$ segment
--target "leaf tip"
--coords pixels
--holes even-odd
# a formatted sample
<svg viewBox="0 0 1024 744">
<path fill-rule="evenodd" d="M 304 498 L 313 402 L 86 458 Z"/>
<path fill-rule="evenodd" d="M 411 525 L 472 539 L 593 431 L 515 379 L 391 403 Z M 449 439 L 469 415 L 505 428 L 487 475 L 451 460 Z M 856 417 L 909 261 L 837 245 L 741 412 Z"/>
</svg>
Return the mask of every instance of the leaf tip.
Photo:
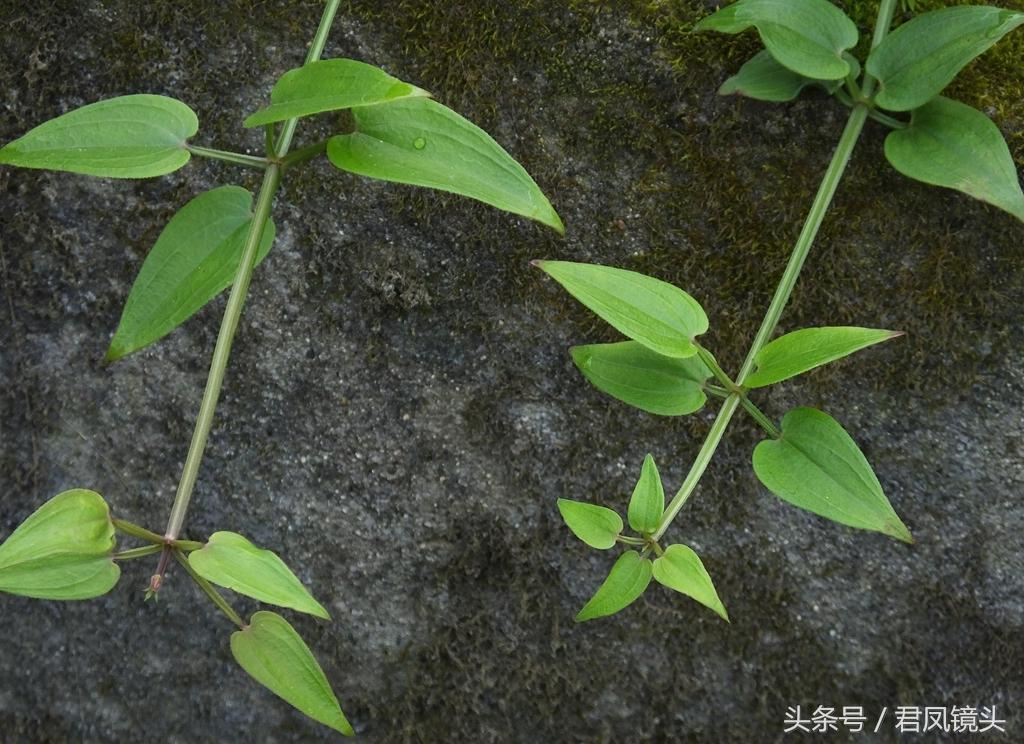
<svg viewBox="0 0 1024 744">
<path fill-rule="evenodd" d="M 896 539 L 909 545 L 915 545 L 916 541 L 912 534 L 901 520 L 896 523 L 888 526 L 887 533 Z"/>
<path fill-rule="evenodd" d="M 566 231 L 564 223 L 556 211 L 549 204 L 549 212 L 540 220 L 546 225 L 556 231 L 560 236 L 564 236 Z"/>
<path fill-rule="evenodd" d="M 127 355 L 128 351 L 127 349 L 117 344 L 116 341 L 112 341 L 105 355 L 103 360 L 105 364 L 110 364 L 122 358 Z"/>
</svg>

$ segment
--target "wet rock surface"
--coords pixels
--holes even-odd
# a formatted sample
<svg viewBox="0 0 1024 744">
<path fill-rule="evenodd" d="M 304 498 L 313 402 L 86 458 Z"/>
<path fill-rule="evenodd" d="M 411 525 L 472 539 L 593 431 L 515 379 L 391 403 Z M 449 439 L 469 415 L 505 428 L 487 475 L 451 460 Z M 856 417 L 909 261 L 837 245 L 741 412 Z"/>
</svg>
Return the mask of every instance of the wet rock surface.
<svg viewBox="0 0 1024 744">
<path fill-rule="evenodd" d="M 737 418 L 699 490 L 667 537 L 698 550 L 731 614 L 732 624 L 658 586 L 617 618 L 575 626 L 571 619 L 610 567 L 611 557 L 577 543 L 559 522 L 556 497 L 590 500 L 623 510 L 645 452 L 654 453 L 669 490 L 677 488 L 714 415 L 714 406 L 685 419 L 656 418 L 621 406 L 588 387 L 569 361 L 567 346 L 616 336 L 527 263 L 538 257 L 604 262 L 648 272 L 682 285 L 702 302 L 712 320 L 708 343 L 731 370 L 742 360 L 844 121 L 843 107 L 814 93 L 781 107 L 716 97 L 715 88 L 755 50 L 754 39 L 694 36 L 684 32 L 711 3 L 433 2 L 347 2 L 331 34 L 326 55 L 362 58 L 426 89 L 488 130 L 535 175 L 568 226 L 567 238 L 463 199 L 350 177 L 321 160 L 288 179 L 274 210 L 280 237 L 254 279 L 186 529 L 192 539 L 231 529 L 280 554 L 333 614 L 333 623 L 292 619 L 323 665 L 357 731 L 369 742 L 775 741 L 788 705 L 863 705 L 870 716 L 897 705 L 997 705 L 1011 732 L 1024 725 L 1013 707 L 1024 695 L 1023 370 L 1020 359 L 1024 227 L 995 209 L 902 179 L 883 161 L 881 128 L 868 126 L 782 325 L 852 324 L 903 329 L 908 337 L 760 394 L 758 401 L 777 418 L 794 405 L 817 405 L 835 415 L 859 442 L 919 543 L 912 547 L 824 522 L 778 501 L 759 486 L 748 464 L 760 430 Z M 257 187 L 254 173 L 199 161 L 164 179 L 122 182 L 40 172 L 0 169 L 0 535 L 6 535 L 44 500 L 67 487 L 93 487 L 126 519 L 162 529 L 188 443 L 225 298 L 219 298 L 164 341 L 110 367 L 101 361 L 135 274 L 163 224 L 192 195 L 223 182 Z M 229 625 L 179 571 L 172 573 L 158 603 L 141 601 L 152 562 L 135 561 L 109 596 L 83 604 L 0 598 L 0 740 L 17 742 L 327 741 L 331 734 L 264 691 L 235 666 L 228 649 Z M 240 127 L 280 74 L 299 63 L 320 13 L 320 3 L 81 1 L 34 5 L 0 1 L 0 142 L 80 104 L 133 91 L 172 94 L 198 110 L 203 145 L 257 151 L 261 137 Z M 972 66 L 952 93 L 994 115 L 1020 164 L 1024 153 L 1020 32 L 1007 51 Z M 300 127 L 300 142 L 325 135 L 336 122 L 324 116 Z M 874 3 L 847 3 L 865 29 Z"/>
</svg>

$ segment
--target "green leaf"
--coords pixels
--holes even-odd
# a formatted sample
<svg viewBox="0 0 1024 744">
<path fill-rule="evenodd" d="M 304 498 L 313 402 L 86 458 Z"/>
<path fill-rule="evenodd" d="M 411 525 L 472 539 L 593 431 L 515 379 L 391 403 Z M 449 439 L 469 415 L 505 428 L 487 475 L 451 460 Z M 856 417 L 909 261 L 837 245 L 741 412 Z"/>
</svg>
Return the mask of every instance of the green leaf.
<svg viewBox="0 0 1024 744">
<path fill-rule="evenodd" d="M 759 388 L 791 378 L 872 345 L 900 336 L 902 332 L 854 327 L 819 327 L 802 329 L 783 335 L 764 346 L 756 356 L 757 369 L 743 383 L 747 388 Z"/>
<path fill-rule="evenodd" d="M 841 10 L 826 0 L 738 0 L 699 22 L 695 29 L 699 31 L 710 30 L 730 34 L 737 34 L 751 27 L 756 27 L 765 46 L 775 59 L 785 67 L 806 77 L 823 80 L 842 80 L 852 69 L 842 53 L 857 44 L 859 36 L 856 26 Z"/>
<path fill-rule="evenodd" d="M 607 549 L 613 547 L 623 528 L 622 518 L 614 511 L 598 505 L 558 498 L 558 508 L 566 524 L 575 535 L 586 544 L 597 549 Z"/>
<path fill-rule="evenodd" d="M 708 330 L 708 319 L 702 307 L 689 294 L 669 283 L 631 271 L 600 265 L 559 261 L 534 261 L 536 265 L 554 279 L 579 301 L 623 334 L 657 353 L 674 358 L 685 358 L 697 354 L 692 339 Z"/>
<path fill-rule="evenodd" d="M 181 324 L 232 283 L 240 260 L 252 218 L 253 196 L 245 189 L 234 186 L 222 186 L 203 193 L 193 199 L 171 218 L 146 258 L 133 285 L 107 355 L 108 362 L 118 359 L 158 340 Z M 256 258 L 257 266 L 270 250 L 275 236 L 275 225 L 269 219 Z"/>
<path fill-rule="evenodd" d="M 329 620 L 329 613 L 310 594 L 295 575 L 279 557 L 271 551 L 259 548 L 241 535 L 231 532 L 218 532 L 213 534 L 203 548 L 189 554 L 188 561 L 200 576 L 215 584 L 266 603 L 289 608 Z"/>
<path fill-rule="evenodd" d="M 386 104 L 353 109 L 356 132 L 332 137 L 328 143 L 328 157 L 337 168 L 357 174 L 383 180 L 432 188 L 466 196 L 506 211 L 528 217 L 564 233 L 561 220 L 535 182 L 521 166 L 484 131 L 450 109 L 428 98 L 414 97 Z"/>
<path fill-rule="evenodd" d="M 721 95 L 736 94 L 759 100 L 775 102 L 783 102 L 795 99 L 805 87 L 815 85 L 823 87 L 827 92 L 832 93 L 841 85 L 841 80 L 830 81 L 818 80 L 804 76 L 790 70 L 781 64 L 766 50 L 762 50 L 742 66 L 737 74 L 727 79 L 717 92 Z M 859 72 L 859 64 L 855 58 L 847 53 L 844 57 L 853 69 L 852 74 L 856 77 Z"/>
<path fill-rule="evenodd" d="M 996 125 L 981 112 L 957 101 L 940 96 L 914 111 L 910 127 L 889 133 L 885 142 L 885 153 L 888 160 L 899 172 L 918 181 L 957 190 L 1007 211 L 1019 219 L 1024 221 L 1024 199 L 1014 162 L 1007 145 Z"/>
<path fill-rule="evenodd" d="M 0 546 L 0 591 L 36 598 L 66 600 L 93 598 L 107 593 L 118 581 L 120 570 L 112 558 L 115 541 L 114 530 L 107 504 L 99 494 L 86 489 L 73 489 L 61 493 L 49 500 L 25 520 Z"/>
<path fill-rule="evenodd" d="M 630 526 L 637 532 L 643 534 L 651 534 L 658 529 L 664 510 L 665 495 L 663 485 L 653 457 L 648 453 L 644 460 L 640 476 L 636 484 L 629 503 L 627 515 Z"/>
<path fill-rule="evenodd" d="M 601 391 L 623 402 L 645 411 L 659 415 L 674 416 L 692 413 L 700 409 L 707 400 L 702 385 L 712 374 L 697 355 L 683 359 L 667 357 L 652 351 L 634 340 L 616 343 L 575 346 L 570 351 L 574 362 L 586 378 Z"/>
<path fill-rule="evenodd" d="M 576 616 L 575 621 L 581 622 L 614 614 L 625 608 L 643 594 L 650 582 L 652 575 L 652 565 L 650 560 L 641 557 L 636 551 L 626 551 L 619 557 L 602 585 Z"/>
<path fill-rule="evenodd" d="M 892 508 L 868 462 L 853 440 L 833 418 L 813 408 L 798 408 L 790 411 L 782 420 L 782 437 L 777 440 L 766 440 L 758 444 L 753 454 L 753 467 L 762 484 L 780 498 L 794 505 L 842 524 L 857 528 L 876 531 L 909 543 L 913 542 L 911 534 Z"/>
<path fill-rule="evenodd" d="M 686 545 L 676 544 L 668 547 L 662 555 L 653 561 L 653 578 L 663 585 L 690 597 L 712 610 L 728 622 L 729 618 L 727 612 L 718 595 L 712 581 L 701 560 L 695 552 Z"/>
<path fill-rule="evenodd" d="M 405 98 L 430 96 L 428 92 L 392 77 L 379 68 L 351 59 L 330 59 L 317 61 L 288 71 L 277 81 L 271 92 L 271 105 L 249 116 L 245 121 L 245 127 L 254 127 L 285 120 L 334 110 L 353 108 L 385 103 Z"/>
<path fill-rule="evenodd" d="M 942 91 L 969 62 L 989 49 L 1007 33 L 1024 23 L 1024 13 L 983 6 L 962 6 L 944 8 L 919 15 L 895 29 L 869 56 L 866 66 L 867 72 L 878 79 L 879 89 L 875 100 L 880 107 L 895 111 L 909 111 L 926 103 Z"/>
<path fill-rule="evenodd" d="M 171 173 L 185 165 L 191 157 L 184 143 L 199 130 L 196 114 L 184 103 L 165 96 L 141 94 L 108 99 L 82 107 L 39 125 L 20 138 L 0 148 L 0 164 L 65 171 L 95 176 L 118 178 L 147 178 Z"/>
<path fill-rule="evenodd" d="M 253 615 L 248 626 L 232 634 L 230 643 L 233 656 L 240 666 L 258 682 L 309 717 L 347 736 L 353 735 L 354 731 L 345 717 L 325 675 L 308 647 L 291 625 L 279 615 L 273 612 L 261 611 Z"/>
</svg>

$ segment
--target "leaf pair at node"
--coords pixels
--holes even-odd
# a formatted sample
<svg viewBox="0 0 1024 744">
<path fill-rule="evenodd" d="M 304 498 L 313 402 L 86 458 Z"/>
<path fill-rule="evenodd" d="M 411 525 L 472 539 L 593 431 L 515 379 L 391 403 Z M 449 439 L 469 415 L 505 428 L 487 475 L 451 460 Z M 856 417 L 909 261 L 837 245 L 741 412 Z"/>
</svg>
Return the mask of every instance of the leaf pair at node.
<svg viewBox="0 0 1024 744">
<path fill-rule="evenodd" d="M 620 555 L 604 582 L 575 617 L 580 622 L 615 614 L 631 604 L 644 593 L 652 578 L 667 587 L 694 599 L 728 620 L 728 616 L 711 580 L 700 559 L 692 549 L 682 544 L 671 545 L 663 550 L 652 535 L 660 528 L 665 508 L 664 488 L 653 457 L 649 454 L 645 457 L 640 476 L 629 501 L 627 516 L 630 526 L 639 537 L 623 536 L 624 525 L 618 513 L 603 506 L 564 499 L 558 499 L 558 507 L 565 523 L 576 536 L 589 546 L 599 549 L 610 549 L 617 543 L 641 546 L 642 552 L 628 550 Z M 656 555 L 653 561 L 647 556 L 653 551 Z"/>
<path fill-rule="evenodd" d="M 771 437 L 757 446 L 752 463 L 759 479 L 772 493 L 791 504 L 845 525 L 880 532 L 910 543 L 910 533 L 889 504 L 874 473 L 854 441 L 830 415 L 808 408 L 795 408 L 784 417 L 780 431 L 747 398 L 747 391 L 778 383 L 902 334 L 886 330 L 851 327 L 825 327 L 801 329 L 772 340 L 756 353 L 754 371 L 738 384 L 724 375 L 711 354 L 696 339 L 709 328 L 705 311 L 690 295 L 669 283 L 631 271 L 598 265 L 540 260 L 537 265 L 592 311 L 632 340 L 572 348 L 572 358 L 586 378 L 602 391 L 630 405 L 659 415 L 679 415 L 694 412 L 704 405 L 709 391 L 722 397 L 739 396 L 748 410 L 753 409 Z M 613 513 L 604 514 L 603 547 L 610 547 L 618 533 Z M 710 385 L 711 377 L 719 377 L 720 387 Z"/>
<path fill-rule="evenodd" d="M 697 30 L 712 30 L 733 34 L 756 26 L 766 47 L 723 84 L 719 92 L 778 102 L 792 100 L 807 86 L 818 86 L 847 103 L 911 114 L 909 122 L 887 116 L 878 118 L 894 129 L 885 139 L 885 158 L 903 175 L 925 183 L 957 190 L 1004 210 L 1024 221 L 1024 195 L 1010 151 L 998 127 L 982 112 L 940 94 L 966 65 L 997 43 L 1006 34 L 1024 24 L 1024 13 L 987 6 L 961 6 L 944 8 L 918 15 L 895 29 L 869 55 L 863 68 L 877 90 L 865 99 L 860 87 L 861 66 L 849 51 L 859 40 L 855 26 L 841 10 L 826 0 L 739 0 L 697 23 Z"/>
<path fill-rule="evenodd" d="M 264 686 L 308 716 L 346 735 L 354 734 L 325 675 L 309 648 L 291 625 L 281 615 L 260 610 L 253 615 L 248 625 L 232 634 L 230 644 L 233 656 L 243 669 Z M 331 619 L 326 609 L 314 598 L 282 560 L 271 551 L 259 548 L 238 533 L 216 532 L 204 546 L 188 555 L 187 562 L 201 577 L 215 584 L 266 603 L 289 608 L 325 619 Z"/>
<path fill-rule="evenodd" d="M 99 597 L 112 589 L 121 575 L 115 552 L 115 524 L 106 501 L 95 491 L 74 488 L 56 495 L 28 517 L 0 546 L 0 591 L 39 599 L 78 600 Z M 323 672 L 307 645 L 285 619 L 272 612 L 256 612 L 249 624 L 232 635 L 231 650 L 238 663 L 259 682 L 310 717 L 349 735 L 353 733 Z M 204 580 L 270 604 L 285 607 L 326 619 L 330 616 L 275 553 L 259 548 L 237 533 L 217 532 L 202 547 L 189 553 L 186 562 Z"/>
<path fill-rule="evenodd" d="M 532 178 L 493 138 L 460 115 L 429 98 L 429 94 L 370 65 L 346 58 L 318 61 L 283 74 L 272 90 L 270 106 L 248 117 L 246 125 L 273 128 L 283 120 L 350 108 L 356 131 L 331 137 L 322 147 L 335 167 L 361 176 L 436 189 L 467 196 L 503 210 L 528 217 L 563 232 L 561 220 Z M 252 194 L 237 186 L 222 186 L 198 195 L 173 216 L 148 255 L 133 286 L 106 358 L 115 361 L 165 336 L 232 284 L 252 218 Z M 125 96 L 88 105 L 42 124 L 0 150 L 0 163 L 115 178 L 146 178 L 168 174 L 186 165 L 193 152 L 204 154 L 204 148 L 190 148 L 188 141 L 198 132 L 198 117 L 186 104 L 165 96 L 143 94 Z M 268 218 L 256 261 L 261 262 L 274 242 L 275 226 Z M 274 153 L 269 151 L 264 166 L 274 163 Z"/>
</svg>

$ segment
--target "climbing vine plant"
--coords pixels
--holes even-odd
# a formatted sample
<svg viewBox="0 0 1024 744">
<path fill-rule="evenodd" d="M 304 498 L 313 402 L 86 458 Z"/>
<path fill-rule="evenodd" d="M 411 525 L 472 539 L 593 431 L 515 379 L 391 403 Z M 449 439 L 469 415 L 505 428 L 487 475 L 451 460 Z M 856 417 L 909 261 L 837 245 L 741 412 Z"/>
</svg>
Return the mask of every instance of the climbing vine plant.
<svg viewBox="0 0 1024 744">
<path fill-rule="evenodd" d="M 646 456 L 626 513 L 631 535 L 617 512 L 598 504 L 562 499 L 557 504 L 568 529 L 593 549 L 624 548 L 604 582 L 575 618 L 584 621 L 617 613 L 642 595 L 653 580 L 696 600 L 727 620 L 728 614 L 700 557 L 686 544 L 664 544 L 664 536 L 698 485 L 737 409 L 743 408 L 767 435 L 753 450 L 753 470 L 763 486 L 784 501 L 849 527 L 875 531 L 907 543 L 914 542 L 909 530 L 890 504 L 873 470 L 852 437 L 828 413 L 809 407 L 794 408 L 777 423 L 752 401 L 753 393 L 902 334 L 871 328 L 828 326 L 802 329 L 771 339 L 867 119 L 888 127 L 884 155 L 897 171 L 915 180 L 956 190 L 991 204 L 1024 221 L 1024 197 L 1011 154 L 998 128 L 983 112 L 940 94 L 963 68 L 1024 22 L 1024 13 L 985 6 L 950 7 L 918 15 L 890 32 L 897 0 L 882 0 L 866 60 L 862 63 L 851 53 L 860 38 L 856 25 L 829 0 L 738 0 L 697 23 L 696 30 L 735 34 L 755 28 L 765 47 L 723 84 L 719 92 L 769 101 L 790 101 L 809 85 L 822 88 L 852 110 L 771 302 L 738 374 L 730 376 L 698 338 L 710 328 L 704 308 L 684 290 L 655 278 L 619 268 L 559 261 L 537 261 L 536 265 L 629 340 L 573 347 L 572 359 L 589 382 L 608 395 L 655 415 L 676 416 L 698 412 L 711 395 L 724 401 L 682 485 L 666 507 L 664 487 L 652 456 Z"/>
<path fill-rule="evenodd" d="M 0 546 L 0 592 L 53 600 L 81 600 L 104 595 L 118 583 L 121 561 L 160 555 L 146 597 L 158 595 L 170 566 L 176 562 L 237 628 L 229 640 L 234 659 L 257 681 L 312 718 L 346 735 L 354 733 L 321 667 L 291 624 L 275 611 L 257 611 L 246 623 L 216 587 L 225 588 L 268 604 L 330 620 L 329 614 L 278 556 L 234 532 L 217 531 L 204 542 L 183 539 L 181 535 L 252 274 L 275 242 L 271 206 L 282 180 L 294 168 L 323 154 L 339 169 L 362 176 L 449 191 L 534 220 L 562 232 L 561 220 L 529 174 L 485 132 L 432 98 L 430 94 L 375 67 L 350 59 L 320 59 L 340 0 L 328 0 L 304 65 L 285 73 L 272 88 L 269 106 L 250 115 L 244 125 L 266 130 L 266 153 L 260 157 L 202 147 L 189 141 L 198 131 L 198 117 L 185 103 L 162 95 L 130 95 L 92 103 L 44 123 L 0 149 L 0 164 L 114 178 L 151 178 L 184 168 L 192 156 L 212 158 L 263 171 L 263 181 L 257 196 L 238 186 L 223 185 L 192 198 L 166 225 L 139 271 L 106 356 L 113 362 L 161 339 L 225 289 L 231 287 L 193 435 L 166 528 L 161 534 L 113 516 L 104 497 L 90 489 L 76 488 L 62 492 L 38 508 Z M 300 118 L 346 109 L 351 111 L 353 130 L 290 150 Z M 144 545 L 118 550 L 118 534 L 141 541 Z"/>
</svg>

